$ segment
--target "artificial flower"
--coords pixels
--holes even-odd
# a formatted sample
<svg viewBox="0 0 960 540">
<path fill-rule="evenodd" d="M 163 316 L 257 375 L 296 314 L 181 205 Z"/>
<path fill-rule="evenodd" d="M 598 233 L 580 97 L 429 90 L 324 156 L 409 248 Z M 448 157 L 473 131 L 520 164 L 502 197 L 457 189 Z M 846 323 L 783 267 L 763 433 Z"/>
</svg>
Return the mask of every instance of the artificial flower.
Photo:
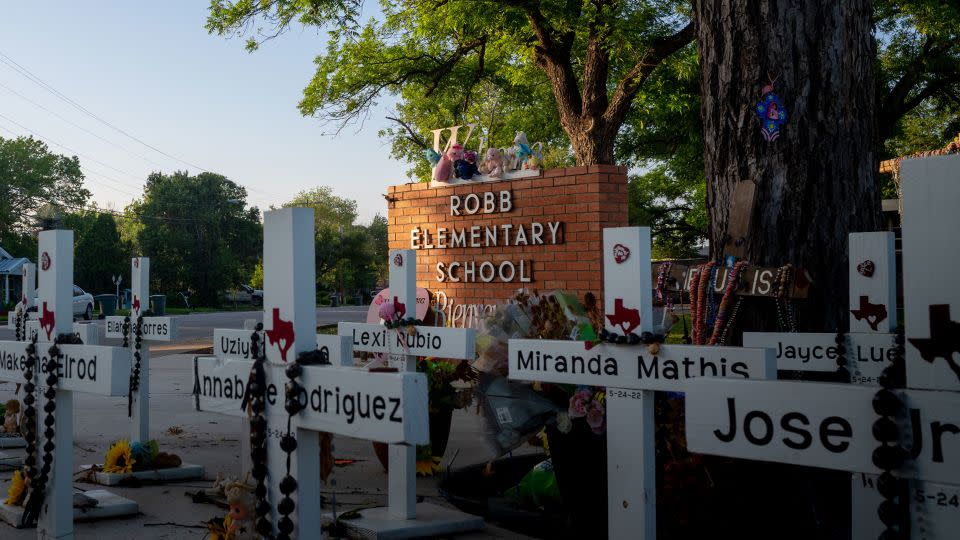
<svg viewBox="0 0 960 540">
<path fill-rule="evenodd" d="M 571 418 L 583 418 L 587 413 L 587 407 L 592 399 L 592 395 L 590 391 L 586 389 L 583 389 L 576 392 L 569 400 L 569 408 L 568 413 Z"/>
<path fill-rule="evenodd" d="M 207 540 L 231 540 L 234 536 L 230 531 L 232 520 L 228 514 L 225 518 L 213 518 L 207 521 L 206 524 L 208 531 Z"/>
<path fill-rule="evenodd" d="M 114 443 L 108 450 L 103 469 L 107 473 L 119 473 L 123 474 L 132 472 L 135 459 L 133 458 L 131 446 L 127 440 L 121 439 Z"/>
<path fill-rule="evenodd" d="M 605 413 L 603 405 L 596 401 L 594 401 L 589 404 L 585 420 L 595 434 L 600 434 L 604 432 L 605 428 Z"/>
<path fill-rule="evenodd" d="M 20 470 L 15 470 L 7 495 L 7 499 L 3 502 L 8 505 L 18 506 L 22 505 L 26 494 L 26 484 L 24 476 Z"/>
<path fill-rule="evenodd" d="M 565 434 L 571 431 L 573 426 L 571 416 L 567 413 L 561 411 L 557 413 L 556 420 L 556 425 L 559 432 Z"/>
<path fill-rule="evenodd" d="M 416 462 L 416 474 L 419 476 L 431 476 L 440 471 L 441 469 L 440 465 L 442 458 L 440 457 L 431 457 L 427 459 L 418 459 Z"/>
</svg>

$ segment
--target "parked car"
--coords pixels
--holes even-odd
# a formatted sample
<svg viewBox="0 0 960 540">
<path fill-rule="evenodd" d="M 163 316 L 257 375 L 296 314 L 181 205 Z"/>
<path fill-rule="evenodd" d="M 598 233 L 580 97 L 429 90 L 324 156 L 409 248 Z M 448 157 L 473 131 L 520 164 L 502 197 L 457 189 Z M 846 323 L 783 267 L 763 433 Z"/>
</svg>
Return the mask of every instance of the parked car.
<svg viewBox="0 0 960 540">
<path fill-rule="evenodd" d="M 263 291 L 260 289 L 256 289 L 248 285 L 240 285 L 239 290 L 228 291 L 224 296 L 225 301 L 229 303 L 249 303 L 253 306 L 257 307 L 263 305 Z"/>
<path fill-rule="evenodd" d="M 74 318 L 81 317 L 85 320 L 91 320 L 93 317 L 94 298 L 91 294 L 86 292 L 75 284 L 73 287 L 73 294 L 72 309 Z M 39 293 L 35 293 L 35 304 L 38 294 Z"/>
</svg>

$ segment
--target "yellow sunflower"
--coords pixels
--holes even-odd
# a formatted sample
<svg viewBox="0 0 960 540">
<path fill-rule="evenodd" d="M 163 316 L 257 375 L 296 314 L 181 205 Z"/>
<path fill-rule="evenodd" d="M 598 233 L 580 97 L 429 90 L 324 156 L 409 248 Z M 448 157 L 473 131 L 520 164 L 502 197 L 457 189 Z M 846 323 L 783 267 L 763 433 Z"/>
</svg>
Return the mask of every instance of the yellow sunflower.
<svg viewBox="0 0 960 540">
<path fill-rule="evenodd" d="M 225 518 L 214 518 L 207 521 L 206 523 L 208 531 L 208 540 L 231 540 L 234 538 L 234 534 L 229 531 L 232 521 L 228 514 Z"/>
<path fill-rule="evenodd" d="M 26 486 L 25 479 L 20 470 L 16 470 L 14 473 L 11 484 L 8 490 L 7 498 L 4 502 L 8 505 L 14 505 L 18 506 L 22 505 L 26 494 Z"/>
<path fill-rule="evenodd" d="M 431 476 L 441 470 L 440 464 L 442 459 L 441 457 L 432 457 L 428 459 L 418 459 L 416 462 L 416 474 L 419 476 Z"/>
<path fill-rule="evenodd" d="M 133 466 L 136 461 L 132 458 L 132 451 L 128 441 L 121 439 L 114 443 L 110 448 L 107 453 L 103 469 L 107 473 L 131 473 L 133 470 Z"/>
</svg>

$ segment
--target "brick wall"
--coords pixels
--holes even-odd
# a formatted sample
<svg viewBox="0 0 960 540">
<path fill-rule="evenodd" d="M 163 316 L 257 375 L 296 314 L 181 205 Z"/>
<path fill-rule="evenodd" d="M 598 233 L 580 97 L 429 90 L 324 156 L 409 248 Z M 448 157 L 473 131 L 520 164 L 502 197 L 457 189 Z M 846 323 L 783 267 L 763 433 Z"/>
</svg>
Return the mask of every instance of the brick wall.
<svg viewBox="0 0 960 540">
<path fill-rule="evenodd" d="M 495 304 L 511 297 L 516 289 L 523 287 L 544 291 L 563 289 L 581 296 L 588 291 L 602 293 L 602 228 L 627 225 L 627 168 L 609 165 L 547 169 L 538 177 L 431 188 L 428 183 L 405 184 L 388 187 L 389 244 L 391 249 L 411 249 L 411 229 L 418 227 L 434 233 L 434 246 L 438 227 L 446 229 L 499 226 L 506 223 L 527 228 L 529 236 L 531 223 L 561 222 L 557 244 L 516 246 L 476 247 L 417 249 L 418 285 L 434 292 L 443 291 L 458 304 Z M 512 282 L 468 283 L 438 282 L 436 263 L 475 261 L 478 266 L 485 260 L 497 265 L 504 260 L 514 261 L 518 273 L 520 259 L 527 261 L 525 271 L 533 280 L 529 283 Z M 512 191 L 512 211 L 502 213 L 451 216 L 451 195 L 465 196 L 471 193 L 499 192 L 505 190 Z"/>
</svg>

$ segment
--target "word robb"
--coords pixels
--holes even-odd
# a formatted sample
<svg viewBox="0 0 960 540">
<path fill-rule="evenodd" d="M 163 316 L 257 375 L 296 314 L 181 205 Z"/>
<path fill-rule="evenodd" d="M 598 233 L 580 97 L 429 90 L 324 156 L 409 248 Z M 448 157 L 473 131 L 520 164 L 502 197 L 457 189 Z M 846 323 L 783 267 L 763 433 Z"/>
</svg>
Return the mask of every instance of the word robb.
<svg viewBox="0 0 960 540">
<path fill-rule="evenodd" d="M 437 227 L 434 231 L 427 227 L 414 227 L 410 232 L 410 247 L 415 250 L 462 248 L 485 248 L 554 245 L 563 243 L 563 224 L 557 220 L 548 222 L 514 223 L 452 227 Z M 522 259 L 516 261 L 507 260 L 498 262 L 470 260 L 446 262 L 442 260 L 435 265 L 437 282 L 489 283 L 494 281 L 507 283 L 517 281 L 524 283 L 532 282 L 532 260 Z M 450 216 L 456 217 L 512 212 L 514 208 L 511 191 L 506 190 L 497 192 L 474 193 L 450 196 Z"/>
</svg>

